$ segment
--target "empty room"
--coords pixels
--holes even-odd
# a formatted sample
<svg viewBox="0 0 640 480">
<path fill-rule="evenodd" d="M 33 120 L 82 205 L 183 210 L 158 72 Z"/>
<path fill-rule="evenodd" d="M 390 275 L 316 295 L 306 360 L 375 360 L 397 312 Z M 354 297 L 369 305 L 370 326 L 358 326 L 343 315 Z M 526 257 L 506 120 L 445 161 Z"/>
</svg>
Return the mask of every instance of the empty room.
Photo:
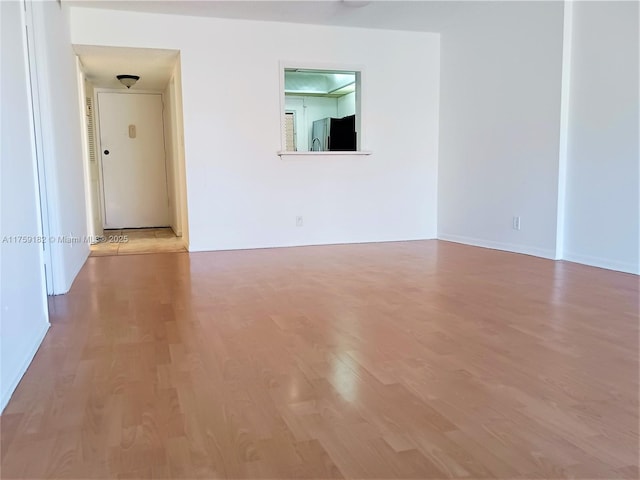
<svg viewBox="0 0 640 480">
<path fill-rule="evenodd" d="M 0 479 L 117 479 L 399 479 L 639 479 L 640 137 L 638 1 L 259 1 L 7 0 L 1 2 L 1 88 Z"/>
</svg>

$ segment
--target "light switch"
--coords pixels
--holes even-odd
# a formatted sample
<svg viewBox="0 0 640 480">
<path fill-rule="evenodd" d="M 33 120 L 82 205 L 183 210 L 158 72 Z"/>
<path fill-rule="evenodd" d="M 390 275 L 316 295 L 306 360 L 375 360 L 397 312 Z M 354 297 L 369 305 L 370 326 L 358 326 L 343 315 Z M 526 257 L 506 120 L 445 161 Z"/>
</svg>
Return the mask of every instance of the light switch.
<svg viewBox="0 0 640 480">
<path fill-rule="evenodd" d="M 129 138 L 136 138 L 136 126 L 134 125 L 129 125 L 128 129 L 129 133 Z"/>
</svg>

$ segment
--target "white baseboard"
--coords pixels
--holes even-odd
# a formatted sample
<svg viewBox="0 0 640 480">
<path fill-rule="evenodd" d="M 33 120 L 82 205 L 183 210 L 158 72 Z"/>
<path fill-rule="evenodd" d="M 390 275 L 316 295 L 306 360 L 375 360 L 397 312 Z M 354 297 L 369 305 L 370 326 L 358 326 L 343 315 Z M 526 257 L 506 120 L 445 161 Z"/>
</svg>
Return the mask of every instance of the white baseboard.
<svg viewBox="0 0 640 480">
<path fill-rule="evenodd" d="M 597 257 L 565 252 L 562 258 L 555 258 L 555 252 L 551 250 L 506 243 L 455 235 L 440 233 L 437 239 L 481 247 L 494 249 L 530 255 L 555 260 L 563 260 L 606 269 L 639 275 L 640 273 L 640 265 L 628 262 L 623 262 Z"/>
<path fill-rule="evenodd" d="M 497 242 L 489 240 L 443 233 L 438 233 L 438 239 L 441 240 L 448 241 L 486 248 L 499 250 L 535 256 L 555 260 L 555 252 L 550 249 L 544 249 L 522 245 L 512 244 L 501 242 Z"/>
<path fill-rule="evenodd" d="M 435 240 L 435 237 L 404 237 L 402 238 L 392 238 L 369 240 L 346 240 L 342 241 L 306 242 L 278 243 L 245 244 L 243 245 L 232 244 L 210 246 L 206 245 L 190 244 L 189 252 L 194 253 L 202 252 L 223 251 L 248 250 L 284 248 L 300 247 L 319 246 L 344 245 L 378 243 L 408 242 L 412 241 Z"/>
<path fill-rule="evenodd" d="M 578 254 L 570 252 L 565 252 L 563 260 L 587 265 L 600 268 L 638 275 L 640 275 L 640 265 L 628 262 L 622 262 L 604 258 Z"/>
<path fill-rule="evenodd" d="M 51 324 L 47 322 L 48 323 L 43 324 L 42 328 L 35 337 L 33 342 L 27 351 L 18 371 L 16 371 L 12 380 L 8 385 L 2 385 L 2 391 L 0 403 L 0 413 L 4 410 L 17 386 L 31 363 L 45 336 Z"/>
</svg>

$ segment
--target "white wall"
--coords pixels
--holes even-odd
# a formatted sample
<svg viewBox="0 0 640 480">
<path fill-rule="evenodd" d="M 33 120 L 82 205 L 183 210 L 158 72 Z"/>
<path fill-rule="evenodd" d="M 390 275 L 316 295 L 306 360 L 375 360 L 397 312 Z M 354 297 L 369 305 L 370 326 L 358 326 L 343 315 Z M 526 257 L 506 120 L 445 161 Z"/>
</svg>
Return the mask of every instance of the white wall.
<svg viewBox="0 0 640 480">
<path fill-rule="evenodd" d="M 563 2 L 470 2 L 443 32 L 441 39 L 441 93 L 438 232 L 439 238 L 554 258 L 556 246 L 556 234 L 563 29 Z M 521 216 L 521 231 L 512 229 L 512 216 Z"/>
<path fill-rule="evenodd" d="M 182 88 L 182 73 L 180 56 L 178 56 L 174 70 L 172 80 L 174 87 L 172 102 L 174 102 L 173 110 L 175 113 L 174 147 L 177 157 L 176 188 L 179 201 L 179 225 L 180 231 L 175 233 L 181 236 L 184 244 L 188 250 L 190 246 L 189 241 L 188 207 L 186 181 L 186 171 L 184 145 L 184 124 L 183 111 Z"/>
<path fill-rule="evenodd" d="M 175 176 L 176 156 L 174 152 L 173 132 L 174 122 L 173 106 L 171 100 L 173 92 L 175 88 L 175 84 L 170 81 L 163 93 L 163 100 L 164 104 L 163 113 L 164 140 L 165 150 L 166 174 L 168 199 L 169 203 L 169 223 L 175 233 L 177 229 L 177 209 L 175 185 Z"/>
<path fill-rule="evenodd" d="M 436 202 L 439 75 L 439 35 L 431 34 L 158 15 L 93 9 L 72 8 L 72 42 L 80 44 L 179 49 L 181 53 L 186 166 L 191 250 L 203 250 L 428 238 L 436 235 Z M 375 152 L 370 156 L 277 157 L 276 152 L 281 149 L 279 61 L 299 61 L 307 63 L 350 65 L 364 68 L 362 91 L 362 149 Z M 410 104 L 396 101 L 388 92 L 396 87 L 397 72 L 402 70 L 406 83 L 421 83 Z M 304 228 L 295 227 L 295 216 L 304 215 Z M 290 38 L 306 39 L 291 43 Z"/>
<path fill-rule="evenodd" d="M 163 108 L 164 122 L 164 135 L 166 162 L 167 187 L 169 202 L 169 214 L 170 224 L 173 230 L 176 235 L 181 235 L 181 214 L 179 201 L 178 176 L 178 147 L 175 133 L 177 129 L 175 79 L 172 78 L 166 88 L 163 95 L 164 109 Z"/>
<path fill-rule="evenodd" d="M 5 242 L 5 237 L 41 235 L 41 231 L 36 167 L 33 145 L 27 74 L 24 54 L 25 44 L 23 40 L 24 24 L 21 15 L 21 2 L 0 2 L 1 31 L 1 69 L 3 73 L 0 88 L 1 124 L 0 173 L 1 189 L 0 240 L 0 308 L 0 410 L 4 408 L 37 349 L 49 325 L 46 304 L 46 292 L 41 245 L 37 243 L 17 243 Z"/>
<path fill-rule="evenodd" d="M 639 123 L 639 40 L 638 25 L 639 11 L 637 2 L 575 2 L 573 9 L 573 26 L 568 143 L 566 218 L 565 231 L 565 259 L 629 272 L 638 273 L 639 225 L 639 154 L 638 145 Z"/>
<path fill-rule="evenodd" d="M 338 113 L 337 112 L 338 117 L 342 117 L 356 114 L 356 93 L 355 92 L 342 96 L 337 99 Z"/>
<path fill-rule="evenodd" d="M 71 47 L 68 9 L 60 7 L 55 0 L 29 3 L 33 11 L 35 38 L 35 52 L 41 109 L 41 123 L 43 131 L 44 157 L 47 181 L 46 185 L 49 210 L 49 220 L 50 234 L 56 238 L 60 236 L 81 238 L 87 235 L 83 162 L 80 119 L 78 112 L 78 89 L 76 73 L 75 55 Z M 54 293 L 59 294 L 67 292 L 89 253 L 88 242 L 70 243 L 57 242 L 52 244 L 53 260 L 53 281 Z"/>
<path fill-rule="evenodd" d="M 310 126 L 314 121 L 330 117 L 337 117 L 337 98 L 309 97 L 296 97 L 304 99 L 304 104 L 307 108 L 307 118 Z M 290 98 L 296 98 L 295 96 Z"/>
</svg>

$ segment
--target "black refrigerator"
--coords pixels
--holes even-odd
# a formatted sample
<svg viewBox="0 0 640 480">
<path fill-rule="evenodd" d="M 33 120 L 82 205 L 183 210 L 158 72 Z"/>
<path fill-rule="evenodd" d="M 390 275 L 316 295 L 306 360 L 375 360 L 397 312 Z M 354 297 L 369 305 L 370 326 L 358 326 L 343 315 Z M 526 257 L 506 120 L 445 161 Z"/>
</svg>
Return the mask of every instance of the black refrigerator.
<svg viewBox="0 0 640 480">
<path fill-rule="evenodd" d="M 355 125 L 355 115 L 351 115 L 340 118 L 334 118 L 330 117 L 314 121 L 312 127 L 312 136 L 311 151 L 357 151 L 357 135 Z"/>
</svg>

